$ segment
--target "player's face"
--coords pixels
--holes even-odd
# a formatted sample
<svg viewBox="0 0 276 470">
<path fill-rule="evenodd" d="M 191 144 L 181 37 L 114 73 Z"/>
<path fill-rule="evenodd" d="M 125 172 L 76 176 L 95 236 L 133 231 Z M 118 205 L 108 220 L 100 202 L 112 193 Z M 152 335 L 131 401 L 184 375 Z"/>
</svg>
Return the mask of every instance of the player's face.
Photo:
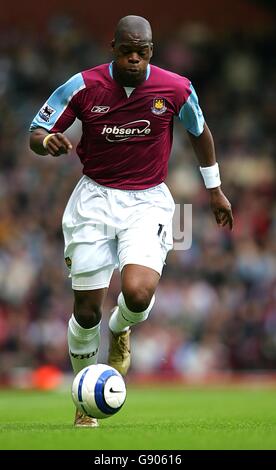
<svg viewBox="0 0 276 470">
<path fill-rule="evenodd" d="M 132 86 L 134 87 L 142 83 L 146 76 L 147 66 L 149 63 L 152 56 L 152 43 L 138 36 L 134 36 L 130 34 L 125 34 L 120 40 L 112 43 L 114 58 L 114 76 L 117 81 L 124 86 Z"/>
</svg>

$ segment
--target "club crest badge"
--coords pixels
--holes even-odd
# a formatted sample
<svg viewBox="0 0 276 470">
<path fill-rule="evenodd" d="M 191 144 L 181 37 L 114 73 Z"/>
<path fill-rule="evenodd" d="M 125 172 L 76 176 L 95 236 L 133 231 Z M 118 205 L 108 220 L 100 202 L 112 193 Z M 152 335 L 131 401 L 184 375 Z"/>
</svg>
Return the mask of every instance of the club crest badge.
<svg viewBox="0 0 276 470">
<path fill-rule="evenodd" d="M 154 98 L 153 103 L 153 105 L 151 109 L 152 113 L 159 115 L 164 113 L 167 109 L 167 108 L 165 105 L 165 99 L 163 98 L 161 98 L 157 97 L 159 98 Z"/>
<path fill-rule="evenodd" d="M 66 263 L 68 269 L 70 270 L 72 265 L 72 261 L 70 257 L 66 257 L 65 259 L 65 263 Z"/>
</svg>

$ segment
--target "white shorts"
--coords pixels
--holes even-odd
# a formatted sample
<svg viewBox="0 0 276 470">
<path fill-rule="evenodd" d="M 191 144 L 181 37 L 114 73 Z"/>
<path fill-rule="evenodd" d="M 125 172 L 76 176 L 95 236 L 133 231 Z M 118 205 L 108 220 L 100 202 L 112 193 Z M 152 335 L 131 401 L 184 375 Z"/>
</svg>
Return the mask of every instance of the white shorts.
<svg viewBox="0 0 276 470">
<path fill-rule="evenodd" d="M 73 290 L 87 290 L 108 287 L 114 268 L 118 267 L 121 271 L 126 264 L 137 264 L 151 268 L 161 274 L 167 253 L 173 248 L 172 227 L 172 222 L 175 206 L 171 193 L 165 183 L 145 190 L 125 190 L 115 189 L 99 185 L 87 176 L 83 176 L 75 188 L 66 206 L 62 221 L 62 225 L 65 243 L 65 248 L 64 252 L 66 263 L 71 273 Z"/>
</svg>

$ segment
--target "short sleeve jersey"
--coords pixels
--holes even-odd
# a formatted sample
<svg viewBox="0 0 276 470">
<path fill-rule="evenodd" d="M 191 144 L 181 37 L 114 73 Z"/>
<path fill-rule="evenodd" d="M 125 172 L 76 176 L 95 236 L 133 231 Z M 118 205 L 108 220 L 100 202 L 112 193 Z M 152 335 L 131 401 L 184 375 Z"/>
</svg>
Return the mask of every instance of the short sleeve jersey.
<svg viewBox="0 0 276 470">
<path fill-rule="evenodd" d="M 64 84 L 56 89 L 39 111 L 32 122 L 30 129 L 43 128 L 51 133 L 64 132 L 77 117 L 82 123 L 82 135 L 76 150 L 83 165 L 83 173 L 101 185 L 121 189 L 144 189 L 158 185 L 166 179 L 173 138 L 173 117 L 178 116 L 185 129 L 197 137 L 203 132 L 204 119 L 195 90 L 188 79 L 179 75 L 152 65 L 148 65 L 146 79 L 128 95 L 127 90 L 113 79 L 112 63 L 98 66 L 75 75 Z"/>
</svg>

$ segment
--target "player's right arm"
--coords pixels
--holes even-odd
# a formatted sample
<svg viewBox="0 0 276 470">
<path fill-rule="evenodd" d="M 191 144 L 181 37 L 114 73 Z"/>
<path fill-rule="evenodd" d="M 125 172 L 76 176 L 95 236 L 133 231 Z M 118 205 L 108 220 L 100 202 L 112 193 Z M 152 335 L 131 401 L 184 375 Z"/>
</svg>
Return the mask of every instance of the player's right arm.
<svg viewBox="0 0 276 470">
<path fill-rule="evenodd" d="M 69 139 L 65 135 L 60 132 L 57 132 L 52 134 L 46 131 L 42 128 L 38 128 L 31 132 L 30 139 L 30 147 L 33 151 L 39 155 L 51 155 L 54 157 L 60 157 L 58 156 L 69 152 L 73 147 Z"/>
<path fill-rule="evenodd" d="M 73 122 L 77 116 L 76 101 L 76 96 L 81 90 L 85 88 L 85 84 L 81 72 L 72 77 L 65 83 L 56 89 L 39 111 L 33 120 L 30 127 L 30 148 L 36 153 L 40 155 L 51 155 L 55 157 L 67 153 L 72 149 L 72 145 L 68 138 L 63 133 Z"/>
<path fill-rule="evenodd" d="M 38 128 L 31 132 L 30 139 L 30 148 L 36 153 L 40 155 L 47 155 L 49 154 L 55 157 L 62 155 L 67 153 L 73 148 L 71 143 L 65 135 L 61 133 L 49 133 L 42 128 Z"/>
</svg>

